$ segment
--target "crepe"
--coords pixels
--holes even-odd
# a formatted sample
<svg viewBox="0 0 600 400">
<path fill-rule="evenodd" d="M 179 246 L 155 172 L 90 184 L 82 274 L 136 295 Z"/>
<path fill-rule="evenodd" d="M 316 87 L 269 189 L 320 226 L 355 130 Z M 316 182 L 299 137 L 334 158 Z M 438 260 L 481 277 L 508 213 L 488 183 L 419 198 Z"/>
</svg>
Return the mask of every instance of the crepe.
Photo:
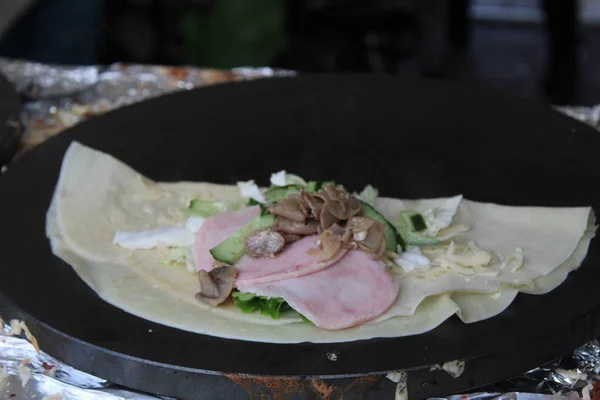
<svg viewBox="0 0 600 400">
<path fill-rule="evenodd" d="M 463 200 L 453 222 L 470 224 L 473 228 L 461 237 L 462 241 L 475 240 L 481 246 L 510 254 L 517 247 L 522 247 L 525 261 L 516 275 L 537 282 L 533 288 L 511 286 L 502 280 L 478 277 L 466 278 L 458 274 L 446 274 L 432 280 L 409 278 L 399 278 L 400 294 L 395 305 L 377 320 L 344 330 L 329 331 L 304 323 L 296 313 L 283 314 L 281 320 L 255 314 L 245 314 L 232 305 L 211 307 L 193 298 L 198 289 L 197 276 L 178 266 L 167 266 L 160 262 L 167 249 L 127 250 L 111 243 L 116 230 L 133 231 L 165 226 L 183 226 L 185 219 L 180 210 L 186 208 L 192 199 L 242 200 L 237 187 L 207 183 L 154 183 L 113 157 L 73 142 L 65 155 L 60 176 L 47 217 L 47 233 L 53 253 L 72 266 L 77 274 L 104 300 L 132 314 L 162 324 L 198 333 L 236 339 L 280 343 L 313 342 L 317 343 L 350 341 L 380 337 L 394 337 L 418 334 L 431 330 L 456 313 L 465 322 L 473 322 L 494 316 L 507 308 L 520 290 L 533 294 L 549 292 L 563 282 L 569 272 L 577 268 L 583 260 L 595 231 L 595 220 L 591 208 L 508 207 Z M 377 199 L 376 208 L 390 220 L 401 210 L 409 208 L 419 211 L 449 201 L 446 199 L 411 200 Z"/>
</svg>

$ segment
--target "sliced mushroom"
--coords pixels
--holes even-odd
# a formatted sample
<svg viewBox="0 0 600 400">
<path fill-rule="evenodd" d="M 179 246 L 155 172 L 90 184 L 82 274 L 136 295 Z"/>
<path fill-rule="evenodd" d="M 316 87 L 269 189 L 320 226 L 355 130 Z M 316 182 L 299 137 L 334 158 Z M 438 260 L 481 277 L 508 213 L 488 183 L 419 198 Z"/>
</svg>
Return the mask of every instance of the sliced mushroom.
<svg viewBox="0 0 600 400">
<path fill-rule="evenodd" d="M 324 204 L 322 200 L 317 198 L 311 194 L 303 190 L 302 190 L 300 194 L 300 200 L 305 206 L 309 212 L 310 216 L 315 219 L 320 219 L 322 209 Z"/>
<path fill-rule="evenodd" d="M 373 226 L 374 221 L 372 219 L 364 217 L 353 217 L 347 222 L 346 228 L 352 231 L 352 239 L 358 242 L 365 240 L 367 237 L 369 229 Z"/>
<path fill-rule="evenodd" d="M 299 235 L 310 235 L 318 233 L 319 222 L 312 220 L 308 220 L 304 222 L 298 222 L 279 216 L 276 221 L 274 229 L 281 232 L 286 234 Z"/>
<path fill-rule="evenodd" d="M 347 203 L 347 214 L 350 216 L 357 216 L 362 215 L 363 212 L 362 205 L 359 200 L 352 196 L 350 196 Z"/>
<path fill-rule="evenodd" d="M 336 189 L 330 190 L 335 187 L 333 185 L 329 185 L 324 188 L 320 191 L 315 194 L 315 196 L 323 200 L 325 207 L 322 212 L 323 215 L 326 210 L 331 216 L 335 217 L 338 221 L 345 218 L 342 217 L 345 215 L 345 205 L 343 201 L 339 201 L 339 197 L 335 190 Z"/>
<path fill-rule="evenodd" d="M 386 251 L 387 245 L 387 243 L 384 237 L 380 244 L 380 247 L 376 253 L 371 254 L 371 258 L 375 260 L 381 260 Z"/>
<path fill-rule="evenodd" d="M 283 239 L 284 237 L 285 244 L 289 244 L 299 240 L 303 237 L 299 235 L 289 234 L 283 234 Z"/>
<path fill-rule="evenodd" d="M 345 203 L 349 196 L 349 193 L 345 191 L 342 186 L 328 185 L 323 187 L 321 192 L 325 193 L 330 200 L 340 203 Z"/>
<path fill-rule="evenodd" d="M 341 237 L 345 235 L 346 231 L 346 229 L 336 223 L 334 224 L 332 224 L 328 229 L 331 233 Z"/>
<path fill-rule="evenodd" d="M 354 198 L 341 186 L 328 185 L 314 195 L 323 200 L 327 209 L 333 216 L 339 220 L 346 220 L 360 213 L 362 208 L 360 202 Z"/>
<path fill-rule="evenodd" d="M 381 259 L 386 247 L 383 224 L 363 216 L 362 202 L 350 195 L 342 186 L 328 185 L 315 193 L 310 193 L 303 190 L 292 194 L 269 207 L 269 212 L 277 216 L 277 220 L 271 231 L 258 232 L 250 236 L 247 240 L 248 254 L 255 257 L 272 256 L 281 250 L 282 246 L 293 242 L 307 235 L 319 234 L 319 244 L 322 260 L 329 259 L 342 249 L 359 248 L 368 253 L 373 259 Z"/>
<path fill-rule="evenodd" d="M 281 200 L 274 204 L 268 207 L 268 212 L 272 214 L 292 220 L 298 222 L 304 222 L 306 218 L 306 210 L 301 206 L 298 198 L 287 198 Z"/>
<path fill-rule="evenodd" d="M 288 199 L 297 203 L 300 210 L 303 213 L 304 219 L 309 218 L 311 213 L 310 212 L 308 208 L 308 205 L 304 203 L 299 193 L 293 193 L 288 196 Z"/>
<path fill-rule="evenodd" d="M 319 242 L 322 252 L 320 259 L 321 261 L 330 259 L 342 249 L 349 247 L 352 235 L 351 231 L 337 224 L 333 224 L 319 236 Z"/>
<path fill-rule="evenodd" d="M 381 223 L 377 221 L 372 220 L 372 226 L 368 230 L 366 237 L 362 240 L 356 241 L 359 248 L 364 251 L 373 259 L 380 259 L 385 251 L 386 246 L 385 233 L 385 227 Z"/>
<path fill-rule="evenodd" d="M 214 299 L 218 297 L 218 287 L 215 281 L 213 280 L 208 272 L 204 270 L 200 270 L 198 273 L 200 285 L 200 292 L 196 294 L 196 298 L 200 300 L 199 297 L 211 299 Z M 222 268 L 221 266 L 217 268 Z M 216 270 L 216 268 L 212 270 Z"/>
<path fill-rule="evenodd" d="M 255 230 L 248 235 L 245 241 L 246 254 L 251 257 L 272 257 L 283 248 L 286 239 L 279 233 L 269 229 L 263 230 Z"/>
<path fill-rule="evenodd" d="M 332 233 L 340 237 L 343 246 L 345 246 L 349 243 L 352 238 L 352 231 L 337 224 L 333 224 L 328 230 Z"/>
<path fill-rule="evenodd" d="M 321 211 L 320 224 L 322 230 L 326 230 L 331 226 L 337 223 L 341 221 L 333 215 L 331 213 L 328 207 L 326 207 Z"/>
<path fill-rule="evenodd" d="M 363 242 L 372 248 L 378 248 L 379 244 L 383 241 L 385 241 L 385 228 L 383 224 L 377 221 L 371 220 L 373 225 L 368 229 L 368 233 L 367 237 Z"/>
<path fill-rule="evenodd" d="M 208 272 L 204 270 L 200 270 L 198 273 L 200 285 L 200 291 L 195 295 L 196 299 L 208 304 L 212 306 L 216 306 L 224 302 L 229 296 L 233 288 L 235 280 L 237 276 L 237 272 L 233 266 L 224 266 L 215 268 Z"/>
<path fill-rule="evenodd" d="M 359 249 L 365 252 L 371 259 L 376 260 L 380 260 L 385 252 L 386 248 L 386 243 L 387 242 L 383 241 L 379 244 L 379 248 L 378 248 L 374 250 L 367 246 L 361 242 L 356 242 Z"/>
<path fill-rule="evenodd" d="M 342 246 L 342 242 L 340 236 L 333 233 L 329 230 L 325 230 L 320 236 L 320 240 L 321 254 L 319 260 L 322 261 L 328 260 L 332 258 L 341 250 Z"/>
<path fill-rule="evenodd" d="M 365 217 L 353 217 L 348 220 L 346 227 L 351 230 L 355 233 L 359 232 L 368 231 L 373 225 L 375 221 L 369 218 Z"/>
</svg>

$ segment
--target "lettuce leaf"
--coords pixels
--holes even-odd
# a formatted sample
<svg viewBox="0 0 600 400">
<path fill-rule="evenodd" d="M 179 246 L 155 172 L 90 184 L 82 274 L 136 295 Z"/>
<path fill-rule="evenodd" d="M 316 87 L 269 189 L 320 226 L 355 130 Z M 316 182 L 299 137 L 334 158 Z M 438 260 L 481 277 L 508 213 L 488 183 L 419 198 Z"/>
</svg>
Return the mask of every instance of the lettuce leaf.
<svg viewBox="0 0 600 400">
<path fill-rule="evenodd" d="M 307 186 L 307 182 L 299 176 L 293 174 L 289 174 L 284 170 L 271 174 L 270 181 L 271 185 L 275 187 L 281 187 L 291 185 Z"/>
<path fill-rule="evenodd" d="M 183 210 L 183 213 L 189 216 L 197 216 L 207 218 L 220 213 L 228 211 L 234 211 L 240 209 L 240 204 L 235 203 L 231 203 L 220 201 L 216 201 L 195 199 L 190 202 L 190 205 L 188 209 Z"/>
<path fill-rule="evenodd" d="M 196 273 L 196 268 L 194 264 L 193 257 L 191 252 L 190 247 L 175 247 L 173 248 L 169 248 L 163 258 L 159 259 L 160 263 L 167 266 L 172 266 L 176 265 L 185 266 L 189 273 Z"/>
<path fill-rule="evenodd" d="M 301 314 L 299 314 L 303 321 L 304 322 L 309 324 L 313 324 L 312 321 L 311 321 L 303 315 Z"/>
<path fill-rule="evenodd" d="M 232 292 L 233 303 L 245 313 L 252 313 L 260 310 L 261 315 L 269 316 L 274 319 L 280 319 L 280 313 L 289 310 L 293 310 L 283 298 L 273 298 L 262 296 L 258 296 L 254 294 L 236 291 Z M 298 313 L 298 315 L 302 318 L 303 322 L 311 324 L 313 323 L 302 314 Z"/>
<path fill-rule="evenodd" d="M 234 291 L 232 294 L 234 304 L 244 312 L 249 313 L 260 311 L 261 315 L 269 316 L 273 319 L 280 319 L 280 313 L 291 309 L 291 307 L 287 304 L 283 298 L 272 298 L 263 296 L 259 296 L 249 293 Z"/>
<path fill-rule="evenodd" d="M 360 195 L 355 193 L 355 197 L 369 204 L 372 204 L 374 200 L 378 197 L 379 194 L 377 189 L 370 185 L 368 185 L 361 191 Z"/>
<path fill-rule="evenodd" d="M 244 181 L 237 182 L 240 192 L 241 196 L 245 198 L 249 198 L 254 200 L 260 203 L 266 203 L 266 202 L 260 189 L 253 180 L 249 180 L 251 181 L 243 182 Z"/>
</svg>

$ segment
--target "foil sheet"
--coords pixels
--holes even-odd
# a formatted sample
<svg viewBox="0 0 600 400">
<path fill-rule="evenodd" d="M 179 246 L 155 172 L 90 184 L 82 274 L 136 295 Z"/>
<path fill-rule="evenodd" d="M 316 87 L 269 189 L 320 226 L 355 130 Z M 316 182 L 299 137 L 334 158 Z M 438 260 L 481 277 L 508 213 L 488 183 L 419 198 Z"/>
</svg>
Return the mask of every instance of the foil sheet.
<svg viewBox="0 0 600 400">
<path fill-rule="evenodd" d="M 22 147 L 18 155 L 23 153 L 73 125 L 116 108 L 168 93 L 221 83 L 280 76 L 295 76 L 295 71 L 273 69 L 268 67 L 255 68 L 251 67 L 242 67 L 229 70 L 217 70 L 188 67 L 178 67 L 147 65 L 133 65 L 118 63 L 106 67 L 100 66 L 54 66 L 0 57 L 0 72 L 7 76 L 26 100 L 22 110 L 21 121 L 25 127 Z M 600 105 L 593 107 L 556 107 L 557 110 L 600 129 Z"/>
<path fill-rule="evenodd" d="M 0 57 L 0 71 L 10 80 L 25 99 L 21 117 L 26 130 L 20 155 L 49 138 L 78 123 L 116 108 L 172 92 L 210 85 L 252 79 L 295 75 L 294 71 L 276 70 L 266 67 L 261 68 L 241 67 L 226 71 L 186 67 L 116 64 L 108 66 L 86 66 L 80 67 L 52 66 Z M 25 337 L 16 335 L 7 324 L 0 326 L 0 398 L 48 400 L 71 399 L 97 400 L 162 399 L 166 398 L 135 392 L 74 369 L 37 350 Z M 510 379 L 480 389 L 474 393 L 449 396 L 445 400 L 550 400 L 600 398 L 600 343 L 593 341 L 577 349 L 573 354 Z M 600 105 L 593 107 L 555 107 L 558 111 L 600 129 Z M 396 399 L 407 399 L 410 392 L 405 379 L 394 379 L 397 384 Z"/>
<path fill-rule="evenodd" d="M 579 107 L 575 106 L 563 107 L 555 107 L 556 110 L 576 119 L 588 124 L 596 128 L 596 129 L 600 129 L 600 105 L 597 105 L 593 107 Z"/>
<path fill-rule="evenodd" d="M 24 96 L 36 99 L 43 97 L 57 97 L 86 89 L 95 84 L 98 80 L 98 76 L 101 68 L 97 66 L 76 67 L 54 66 L 29 62 L 14 61 L 6 58 L 0 58 L 0 69 L 7 79 L 15 85 L 16 90 Z"/>
<path fill-rule="evenodd" d="M 514 377 L 479 389 L 477 393 L 470 394 L 466 397 L 450 396 L 445 400 L 471 399 L 475 400 L 510 399 L 538 399 L 542 400 L 557 399 L 583 399 L 600 398 L 600 343 L 594 340 L 576 349 L 573 353 L 552 362 L 529 371 L 520 376 Z"/>
<path fill-rule="evenodd" d="M 0 398 L 6 399 L 25 400 L 31 399 L 40 400 L 46 399 L 51 400 L 144 400 L 169 399 L 166 397 L 161 397 L 135 392 L 121 387 L 68 366 L 42 352 L 38 352 L 28 340 L 15 335 L 14 330 L 7 324 L 0 328 Z"/>
<path fill-rule="evenodd" d="M 133 65 L 118 63 L 106 67 L 94 66 L 72 67 L 66 66 L 52 66 L 0 57 L 0 70 L 15 86 L 17 90 L 27 100 L 22 108 L 21 120 L 25 127 L 22 146 L 19 155 L 66 129 L 78 123 L 108 111 L 154 97 L 177 91 L 215 84 L 262 78 L 296 75 L 293 71 L 277 70 L 266 67 L 257 68 L 241 67 L 226 71 L 185 67 L 177 67 L 146 65 Z"/>
<path fill-rule="evenodd" d="M 570 396 L 548 395 L 529 393 L 512 392 L 503 394 L 495 393 L 476 393 L 468 395 L 455 395 L 442 399 L 445 400 L 558 400 L 579 399 L 579 395 Z M 432 399 L 435 400 L 443 400 L 441 399 Z"/>
<path fill-rule="evenodd" d="M 0 327 L 0 398 L 30 399 L 65 400 L 77 399 L 90 400 L 129 400 L 133 399 L 146 400 L 170 400 L 170 398 L 136 392 L 119 386 L 75 369 L 36 349 L 19 329 L 14 329 L 20 321 L 13 321 Z M 520 376 L 482 388 L 473 393 L 453 395 L 445 398 L 436 398 L 430 400 L 558 400 L 599 398 L 600 391 L 600 342 L 592 341 L 575 350 L 572 354 L 530 371 Z M 410 388 L 406 386 L 406 373 L 399 372 L 394 374 L 388 374 L 388 378 L 398 384 L 394 399 L 409 400 Z"/>
</svg>

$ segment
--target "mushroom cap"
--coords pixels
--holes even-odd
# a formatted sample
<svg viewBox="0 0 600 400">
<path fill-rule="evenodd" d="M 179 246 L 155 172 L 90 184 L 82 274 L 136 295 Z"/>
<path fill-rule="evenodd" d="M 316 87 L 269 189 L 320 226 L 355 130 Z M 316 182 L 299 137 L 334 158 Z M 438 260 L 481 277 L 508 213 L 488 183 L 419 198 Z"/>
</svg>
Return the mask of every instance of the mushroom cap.
<svg viewBox="0 0 600 400">
<path fill-rule="evenodd" d="M 200 291 L 195 295 L 196 299 L 204 302 L 212 306 L 216 306 L 224 302 L 229 296 L 233 288 L 235 280 L 237 276 L 237 271 L 233 266 L 225 266 L 217 267 L 208 272 L 204 270 L 200 270 L 198 273 L 200 285 Z"/>
<path fill-rule="evenodd" d="M 251 232 L 247 237 L 245 241 L 246 254 L 251 257 L 271 257 L 281 250 L 285 244 L 285 239 L 283 235 L 271 229 L 265 229 L 263 230 L 256 230 Z"/>
<path fill-rule="evenodd" d="M 300 235 L 304 236 L 308 235 L 317 234 L 319 226 L 319 222 L 312 220 L 308 220 L 300 222 L 294 221 L 290 219 L 282 217 L 278 217 L 275 224 L 274 229 L 281 232 L 285 234 Z"/>
<path fill-rule="evenodd" d="M 273 204 L 268 207 L 268 212 L 275 215 L 290 219 L 297 222 L 304 222 L 308 215 L 305 207 L 301 204 L 300 199 L 296 194 L 294 197 L 291 196 L 285 199 L 283 199 L 274 204 Z"/>
<path fill-rule="evenodd" d="M 380 260 L 383 256 L 386 248 L 385 231 L 383 224 L 370 218 L 363 216 L 362 203 L 346 191 L 343 186 L 327 185 L 316 193 L 308 192 L 303 189 L 298 193 L 293 193 L 268 207 L 268 212 L 278 217 L 271 230 L 258 230 L 251 233 L 246 240 L 246 253 L 252 257 L 260 257 L 273 256 L 281 250 L 283 246 L 299 239 L 303 236 L 319 234 L 319 244 L 321 251 L 321 260 L 326 260 L 334 257 L 336 253 L 343 249 L 352 248 L 358 248 L 368 253 L 369 257 Z"/>
</svg>

